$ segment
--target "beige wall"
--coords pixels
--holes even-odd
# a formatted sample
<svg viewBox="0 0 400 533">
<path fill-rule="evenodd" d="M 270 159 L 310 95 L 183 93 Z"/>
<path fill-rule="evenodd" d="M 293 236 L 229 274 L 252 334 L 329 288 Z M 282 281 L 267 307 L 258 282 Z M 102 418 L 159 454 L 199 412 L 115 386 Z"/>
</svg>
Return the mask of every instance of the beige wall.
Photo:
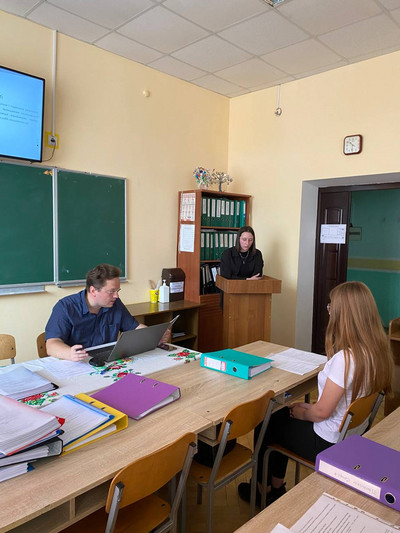
<svg viewBox="0 0 400 533">
<path fill-rule="evenodd" d="M 59 135 L 60 146 L 51 162 L 45 164 L 73 170 L 85 171 L 127 178 L 128 210 L 128 282 L 122 286 L 121 298 L 128 303 L 148 300 L 148 280 L 160 278 L 162 268 L 176 266 L 177 204 L 177 190 L 194 188 L 192 170 L 199 165 L 227 169 L 228 142 L 229 99 L 65 36 L 58 35 L 57 71 L 56 131 Z M 0 64 L 46 78 L 46 131 L 51 129 L 51 93 L 53 32 L 31 22 L 0 12 Z M 35 337 L 43 331 L 52 307 L 59 298 L 77 290 L 47 286 L 44 294 L 0 297 L 0 332 L 9 333 L 17 338 L 17 360 L 27 360 L 36 356 Z M 88 197 L 87 206 L 95 217 L 101 215 Z M 147 99 L 141 94 L 144 89 L 150 90 L 151 96 Z M 50 157 L 51 149 L 45 148 L 44 159 Z"/>
<path fill-rule="evenodd" d="M 257 245 L 263 253 L 266 264 L 266 273 L 283 280 L 283 293 L 273 297 L 272 320 L 272 341 L 293 346 L 295 339 L 296 295 L 298 287 L 298 264 L 302 181 L 307 180 L 396 172 L 399 168 L 399 138 L 400 100 L 399 96 L 400 70 L 400 52 L 391 54 L 286 84 L 281 87 L 280 105 L 284 113 L 279 117 L 275 116 L 277 89 L 273 88 L 236 98 L 231 101 L 229 140 L 229 171 L 235 178 L 235 187 L 253 195 L 253 222 L 257 237 Z M 343 137 L 360 132 L 364 138 L 364 149 L 360 155 L 344 156 L 342 150 Z"/>
</svg>

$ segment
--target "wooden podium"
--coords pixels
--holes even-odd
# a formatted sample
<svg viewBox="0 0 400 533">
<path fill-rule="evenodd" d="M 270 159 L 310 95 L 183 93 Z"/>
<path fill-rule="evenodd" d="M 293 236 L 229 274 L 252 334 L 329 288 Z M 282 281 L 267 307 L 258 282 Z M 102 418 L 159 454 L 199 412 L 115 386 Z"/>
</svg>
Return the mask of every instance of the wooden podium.
<svg viewBox="0 0 400 533">
<path fill-rule="evenodd" d="M 271 277 L 265 276 L 260 280 L 233 280 L 227 279 L 221 276 L 217 276 L 216 285 L 224 292 L 223 301 L 223 348 L 233 348 L 259 340 L 270 341 L 271 317 L 271 302 L 272 294 L 281 292 L 281 280 L 275 279 Z"/>
</svg>

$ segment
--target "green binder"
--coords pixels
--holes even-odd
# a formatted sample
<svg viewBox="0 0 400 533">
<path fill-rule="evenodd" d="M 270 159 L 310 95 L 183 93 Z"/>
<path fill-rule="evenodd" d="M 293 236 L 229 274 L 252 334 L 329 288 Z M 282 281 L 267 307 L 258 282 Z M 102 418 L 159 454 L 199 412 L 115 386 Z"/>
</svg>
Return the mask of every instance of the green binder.
<svg viewBox="0 0 400 533">
<path fill-rule="evenodd" d="M 201 366 L 210 369 L 225 373 L 244 379 L 250 379 L 254 376 L 265 371 L 271 367 L 271 360 L 266 358 L 261 357 L 231 349 L 227 349 L 218 351 L 201 354 Z"/>
</svg>

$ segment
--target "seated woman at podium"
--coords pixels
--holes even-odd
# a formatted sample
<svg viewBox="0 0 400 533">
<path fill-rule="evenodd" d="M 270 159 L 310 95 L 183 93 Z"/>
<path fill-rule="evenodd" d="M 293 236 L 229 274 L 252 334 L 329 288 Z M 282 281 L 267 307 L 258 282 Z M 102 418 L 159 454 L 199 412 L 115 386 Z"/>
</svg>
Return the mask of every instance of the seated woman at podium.
<svg viewBox="0 0 400 533">
<path fill-rule="evenodd" d="M 327 360 L 323 370 L 318 374 L 318 400 L 315 404 L 303 403 L 296 403 L 289 407 L 283 408 L 272 415 L 260 452 L 258 462 L 258 490 L 261 486 L 264 453 L 269 443 L 279 444 L 310 461 L 315 461 L 317 454 L 336 443 L 339 437 L 339 428 L 348 405 L 359 397 L 365 396 L 382 391 L 390 393 L 393 368 L 393 362 L 387 337 L 383 329 L 379 314 L 372 294 L 366 285 L 360 282 L 355 281 L 344 283 L 335 287 L 330 294 L 331 301 L 327 308 L 330 315 L 325 341 Z M 267 506 L 286 492 L 284 480 L 288 458 L 277 452 L 272 452 L 269 457 L 268 472 L 270 477 L 268 481 Z M 250 484 L 242 482 L 239 486 L 239 495 L 246 500 L 250 501 Z M 260 493 L 258 492 L 256 501 L 260 504 Z"/>
<path fill-rule="evenodd" d="M 253 228 L 249 226 L 243 226 L 238 231 L 235 246 L 227 249 L 222 254 L 220 266 L 220 275 L 228 279 L 240 279 L 253 280 L 262 279 L 262 272 L 264 264 L 262 255 L 260 250 L 256 249 L 255 242 L 255 234 Z"/>
</svg>

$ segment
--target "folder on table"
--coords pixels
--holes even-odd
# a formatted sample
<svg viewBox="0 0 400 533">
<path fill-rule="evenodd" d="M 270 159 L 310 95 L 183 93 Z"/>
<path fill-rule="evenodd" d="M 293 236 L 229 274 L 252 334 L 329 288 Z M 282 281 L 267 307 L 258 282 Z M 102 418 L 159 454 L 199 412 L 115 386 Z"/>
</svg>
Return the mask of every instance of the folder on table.
<svg viewBox="0 0 400 533">
<path fill-rule="evenodd" d="M 29 462 L 38 459 L 47 457 L 60 455 L 63 448 L 63 441 L 58 437 L 53 437 L 53 438 L 26 448 L 14 454 L 0 457 L 0 468 L 10 465 Z"/>
<path fill-rule="evenodd" d="M 261 357 L 231 349 L 227 349 L 218 351 L 201 354 L 201 366 L 207 368 L 239 377 L 245 379 L 249 379 L 258 374 L 263 372 L 271 367 L 271 360 L 266 358 Z"/>
<path fill-rule="evenodd" d="M 138 420 L 158 409 L 180 398 L 180 390 L 178 387 L 171 385 L 143 376 L 133 374 L 129 374 L 118 381 L 99 391 L 92 395 L 92 397 L 128 415 L 128 417 Z"/>
<path fill-rule="evenodd" d="M 400 507 L 400 451 L 398 451 L 358 435 L 353 435 L 316 455 L 316 471 L 384 504 L 399 511 Z"/>
<path fill-rule="evenodd" d="M 83 447 L 92 442 L 100 439 L 124 429 L 128 426 L 128 418 L 126 414 L 117 410 L 112 407 L 101 402 L 84 393 L 76 394 L 76 398 L 98 409 L 100 409 L 111 416 L 108 421 L 90 432 L 75 440 L 68 445 L 64 446 L 63 455 L 70 452 Z"/>
</svg>

